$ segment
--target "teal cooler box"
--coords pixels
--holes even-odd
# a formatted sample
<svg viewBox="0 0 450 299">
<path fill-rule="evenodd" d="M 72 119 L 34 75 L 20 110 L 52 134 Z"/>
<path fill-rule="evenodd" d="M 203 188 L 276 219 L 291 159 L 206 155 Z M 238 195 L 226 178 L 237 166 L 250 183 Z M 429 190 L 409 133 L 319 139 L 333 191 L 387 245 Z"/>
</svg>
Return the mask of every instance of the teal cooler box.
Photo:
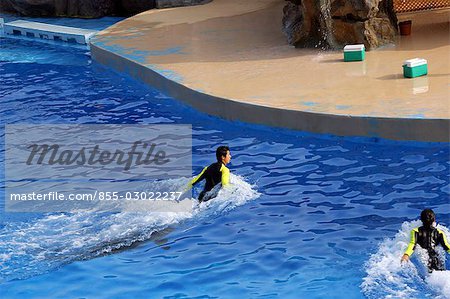
<svg viewBox="0 0 450 299">
<path fill-rule="evenodd" d="M 409 78 L 413 78 L 421 76 L 427 75 L 428 70 L 427 67 L 427 60 L 419 58 L 413 58 L 415 59 L 406 60 L 403 65 L 403 73 L 404 77 Z"/>
<path fill-rule="evenodd" d="M 348 45 L 344 47 L 344 61 L 363 61 L 365 58 L 365 48 L 364 44 L 358 44 L 354 45 Z"/>
</svg>

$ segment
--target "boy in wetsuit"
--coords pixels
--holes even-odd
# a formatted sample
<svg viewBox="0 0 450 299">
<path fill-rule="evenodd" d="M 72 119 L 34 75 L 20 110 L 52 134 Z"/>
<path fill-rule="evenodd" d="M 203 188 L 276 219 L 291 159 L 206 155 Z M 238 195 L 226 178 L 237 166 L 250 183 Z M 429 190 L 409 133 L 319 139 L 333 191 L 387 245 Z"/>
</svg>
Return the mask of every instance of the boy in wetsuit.
<svg viewBox="0 0 450 299">
<path fill-rule="evenodd" d="M 200 202 L 209 200 L 211 198 L 204 199 L 206 193 L 211 190 L 219 183 L 221 183 L 223 187 L 229 184 L 229 176 L 230 172 L 226 165 L 230 162 L 231 158 L 230 149 L 226 146 L 219 146 L 216 151 L 216 155 L 217 161 L 209 166 L 205 167 L 200 174 L 191 180 L 188 187 L 192 187 L 204 179 L 206 180 L 206 182 L 203 190 L 200 194 L 198 198 Z"/>
<path fill-rule="evenodd" d="M 415 248 L 416 244 L 428 251 L 428 268 L 430 273 L 434 270 L 440 271 L 445 270 L 445 267 L 439 258 L 435 248 L 439 243 L 450 255 L 450 246 L 446 239 L 445 233 L 436 228 L 435 217 L 435 213 L 430 209 L 426 209 L 422 211 L 420 216 L 423 226 L 416 228 L 411 231 L 411 240 L 404 254 L 401 259 L 401 262 L 408 261 Z"/>
</svg>

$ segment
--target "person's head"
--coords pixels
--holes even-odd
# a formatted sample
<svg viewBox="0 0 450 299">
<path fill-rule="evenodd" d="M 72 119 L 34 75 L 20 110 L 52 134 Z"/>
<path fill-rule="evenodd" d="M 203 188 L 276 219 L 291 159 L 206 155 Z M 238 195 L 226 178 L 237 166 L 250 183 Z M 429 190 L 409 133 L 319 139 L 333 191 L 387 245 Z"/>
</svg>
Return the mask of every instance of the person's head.
<svg viewBox="0 0 450 299">
<path fill-rule="evenodd" d="M 435 213 L 430 209 L 424 209 L 421 213 L 420 218 L 422 222 L 425 227 L 432 227 L 436 219 L 435 217 Z"/>
<path fill-rule="evenodd" d="M 219 146 L 216 150 L 216 157 L 218 162 L 221 162 L 226 165 L 227 164 L 230 162 L 231 158 L 231 156 L 230 151 L 228 146 Z"/>
</svg>

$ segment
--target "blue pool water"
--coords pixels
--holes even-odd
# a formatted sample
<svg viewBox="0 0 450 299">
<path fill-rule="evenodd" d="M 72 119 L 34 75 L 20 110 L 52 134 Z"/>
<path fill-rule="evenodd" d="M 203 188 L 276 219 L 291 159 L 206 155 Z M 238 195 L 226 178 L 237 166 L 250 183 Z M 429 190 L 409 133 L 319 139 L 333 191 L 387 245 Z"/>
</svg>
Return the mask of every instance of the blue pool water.
<svg viewBox="0 0 450 299">
<path fill-rule="evenodd" d="M 0 213 L 0 289 L 2 298 L 234 298 L 404 298 L 448 298 L 450 289 L 448 273 L 423 279 L 412 264 L 400 268 L 399 260 L 408 239 L 408 230 L 417 223 L 417 216 L 424 207 L 433 207 L 443 230 L 449 235 L 450 219 L 449 144 L 400 143 L 371 139 L 341 138 L 310 134 L 226 121 L 202 114 L 150 88 L 95 64 L 84 51 L 15 40 L 0 39 L 0 55 L 1 179 L 4 180 L 4 124 L 72 124 L 95 123 L 142 124 L 193 124 L 193 166 L 195 173 L 214 159 L 214 149 L 221 144 L 230 144 L 233 157 L 230 166 L 237 191 L 232 194 L 223 193 L 208 205 L 198 208 L 190 217 L 180 218 L 173 216 L 157 219 L 144 214 L 90 212 L 69 214 Z M 0 202 L 4 203 L 3 191 Z"/>
</svg>

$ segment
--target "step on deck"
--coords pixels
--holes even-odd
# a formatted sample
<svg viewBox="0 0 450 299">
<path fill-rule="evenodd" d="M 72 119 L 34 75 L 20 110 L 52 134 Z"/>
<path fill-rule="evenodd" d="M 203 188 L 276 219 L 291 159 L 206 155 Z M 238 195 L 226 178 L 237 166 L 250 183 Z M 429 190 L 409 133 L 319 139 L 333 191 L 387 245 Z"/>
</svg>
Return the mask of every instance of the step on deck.
<svg viewBox="0 0 450 299">
<path fill-rule="evenodd" d="M 4 35 L 23 36 L 29 38 L 33 38 L 46 40 L 61 41 L 75 44 L 88 45 L 90 40 L 98 31 L 77 28 L 71 27 L 47 24 L 22 20 L 17 20 L 3 24 Z"/>
</svg>

